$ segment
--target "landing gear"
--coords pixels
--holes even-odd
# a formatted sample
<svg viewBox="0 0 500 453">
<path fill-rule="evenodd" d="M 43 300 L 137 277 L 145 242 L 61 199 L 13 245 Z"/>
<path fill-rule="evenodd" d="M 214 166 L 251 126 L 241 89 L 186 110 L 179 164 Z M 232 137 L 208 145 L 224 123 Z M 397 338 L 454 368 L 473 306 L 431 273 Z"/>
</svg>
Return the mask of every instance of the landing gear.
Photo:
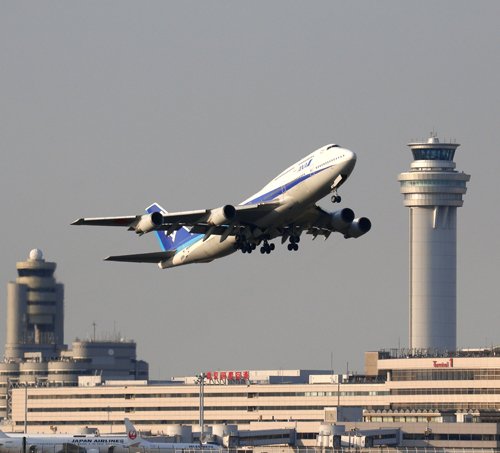
<svg viewBox="0 0 500 453">
<path fill-rule="evenodd" d="M 243 253 L 252 253 L 252 251 L 256 249 L 256 244 L 254 243 L 246 242 L 242 244 L 241 249 Z"/>
<path fill-rule="evenodd" d="M 333 188 L 333 192 L 331 198 L 331 202 L 334 203 L 340 203 L 341 201 L 341 197 L 342 196 L 338 195 L 337 188 Z"/>
<path fill-rule="evenodd" d="M 341 196 L 337 195 L 336 192 L 331 196 L 331 202 L 334 203 L 340 203 L 341 201 Z"/>
<path fill-rule="evenodd" d="M 290 242 L 287 246 L 288 250 L 291 251 L 297 251 L 299 247 L 298 244 L 300 241 L 300 236 L 298 235 L 294 235 L 290 236 Z"/>
<path fill-rule="evenodd" d="M 240 250 L 244 253 L 251 253 L 256 249 L 258 244 L 262 244 L 260 248 L 261 254 L 270 254 L 275 248 L 275 244 L 268 242 L 268 239 L 259 240 L 254 239 L 250 241 L 246 239 L 246 237 L 239 234 L 235 236 L 234 250 Z"/>
<path fill-rule="evenodd" d="M 244 253 L 250 253 L 254 250 L 256 249 L 256 244 L 253 242 L 246 241 L 242 236 L 238 235 L 236 237 L 236 241 L 234 245 L 235 250 L 241 250 L 243 254 Z"/>
<path fill-rule="evenodd" d="M 266 239 L 263 243 L 263 244 L 260 249 L 261 254 L 270 254 L 275 248 L 275 244 L 271 243 L 270 245 Z"/>
</svg>

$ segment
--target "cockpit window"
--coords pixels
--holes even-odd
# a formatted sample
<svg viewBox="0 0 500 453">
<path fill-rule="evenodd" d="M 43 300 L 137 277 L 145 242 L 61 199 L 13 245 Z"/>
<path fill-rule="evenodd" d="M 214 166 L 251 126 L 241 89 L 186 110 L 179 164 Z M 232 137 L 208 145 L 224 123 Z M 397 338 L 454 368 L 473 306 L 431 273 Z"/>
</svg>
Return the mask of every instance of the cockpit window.
<svg viewBox="0 0 500 453">
<path fill-rule="evenodd" d="M 339 145 L 333 144 L 331 145 L 330 145 L 326 148 L 327 150 L 335 147 L 339 147 Z"/>
</svg>

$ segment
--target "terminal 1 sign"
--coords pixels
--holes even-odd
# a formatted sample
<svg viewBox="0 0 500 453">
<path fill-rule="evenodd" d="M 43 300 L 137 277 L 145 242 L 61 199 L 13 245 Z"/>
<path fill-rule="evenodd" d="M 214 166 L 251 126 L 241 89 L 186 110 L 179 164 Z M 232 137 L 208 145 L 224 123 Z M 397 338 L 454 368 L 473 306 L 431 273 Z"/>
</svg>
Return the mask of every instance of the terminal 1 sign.
<svg viewBox="0 0 500 453">
<path fill-rule="evenodd" d="M 433 360 L 433 367 L 436 368 L 453 368 L 453 358 L 451 358 L 446 361 L 441 361 Z"/>
</svg>

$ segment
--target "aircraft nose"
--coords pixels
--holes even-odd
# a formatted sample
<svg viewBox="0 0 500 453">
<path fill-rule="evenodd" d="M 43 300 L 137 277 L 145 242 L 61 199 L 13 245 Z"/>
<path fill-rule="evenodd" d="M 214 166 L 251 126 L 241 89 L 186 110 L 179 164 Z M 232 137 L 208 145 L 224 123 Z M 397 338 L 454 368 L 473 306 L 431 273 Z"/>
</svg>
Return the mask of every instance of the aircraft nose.
<svg viewBox="0 0 500 453">
<path fill-rule="evenodd" d="M 350 161 L 354 161 L 355 162 L 357 158 L 356 154 L 352 151 L 347 149 L 345 149 L 345 154 L 346 160 Z"/>
<path fill-rule="evenodd" d="M 349 173 L 351 173 L 355 165 L 357 158 L 356 154 L 354 152 L 347 149 L 344 149 L 344 166 L 346 170 Z"/>
</svg>

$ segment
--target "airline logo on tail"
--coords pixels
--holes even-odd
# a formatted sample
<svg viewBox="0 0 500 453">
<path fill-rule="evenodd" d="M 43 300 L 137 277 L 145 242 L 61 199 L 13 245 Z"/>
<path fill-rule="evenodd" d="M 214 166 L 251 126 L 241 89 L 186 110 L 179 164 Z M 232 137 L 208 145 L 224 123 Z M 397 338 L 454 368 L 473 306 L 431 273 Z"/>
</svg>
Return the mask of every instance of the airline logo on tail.
<svg viewBox="0 0 500 453">
<path fill-rule="evenodd" d="M 137 437 L 137 432 L 134 430 L 130 430 L 128 433 L 128 438 L 131 440 L 135 440 Z"/>
</svg>

